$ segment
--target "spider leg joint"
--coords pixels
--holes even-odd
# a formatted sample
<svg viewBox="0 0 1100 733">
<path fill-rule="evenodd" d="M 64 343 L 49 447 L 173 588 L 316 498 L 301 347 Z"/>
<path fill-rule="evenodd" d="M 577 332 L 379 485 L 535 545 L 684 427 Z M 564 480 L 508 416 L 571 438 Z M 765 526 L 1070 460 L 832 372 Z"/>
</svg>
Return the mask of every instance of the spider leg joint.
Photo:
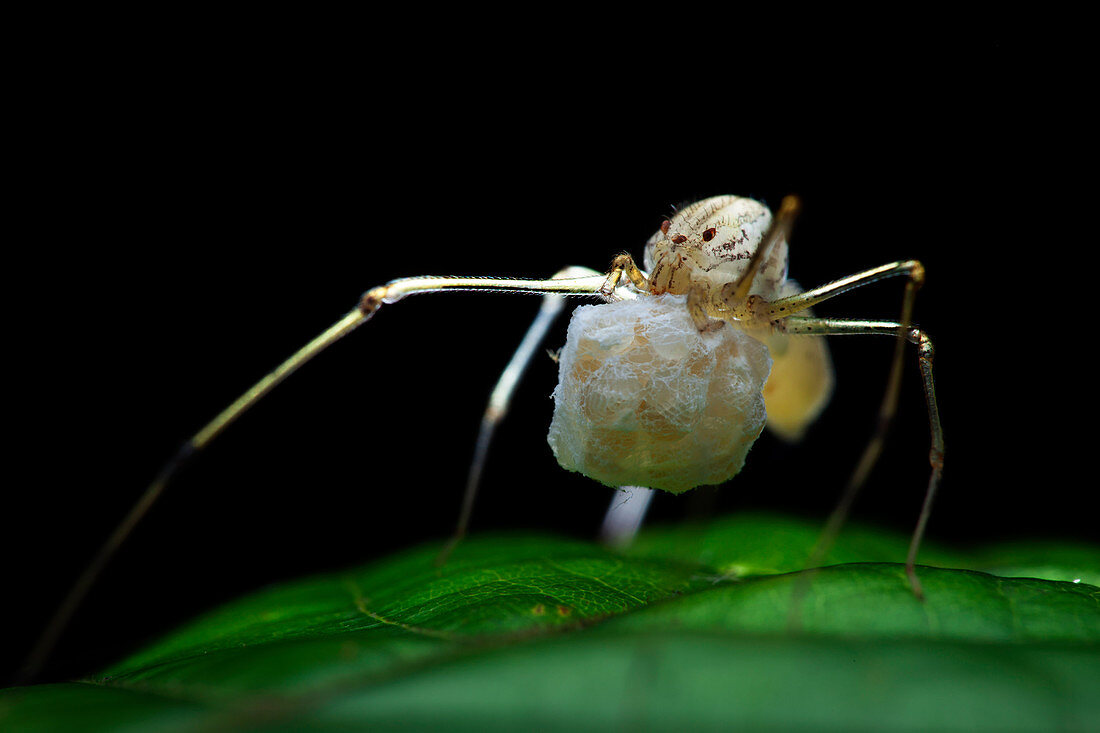
<svg viewBox="0 0 1100 733">
<path fill-rule="evenodd" d="M 383 303 L 387 292 L 387 288 L 383 286 L 378 286 L 367 291 L 361 298 L 358 307 L 361 312 L 365 315 L 369 315 L 376 311 Z"/>
</svg>

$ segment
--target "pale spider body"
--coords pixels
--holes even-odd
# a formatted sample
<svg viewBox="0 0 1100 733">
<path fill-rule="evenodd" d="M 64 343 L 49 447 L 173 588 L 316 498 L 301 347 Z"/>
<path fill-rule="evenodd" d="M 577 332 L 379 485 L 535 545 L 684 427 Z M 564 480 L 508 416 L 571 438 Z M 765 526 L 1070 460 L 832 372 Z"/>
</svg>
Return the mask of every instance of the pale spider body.
<svg viewBox="0 0 1100 733">
<path fill-rule="evenodd" d="M 649 289 L 652 294 L 688 294 L 692 287 L 704 288 L 712 304 L 719 299 L 723 286 L 736 282 L 744 273 L 754 253 L 760 245 L 772 222 L 772 214 L 765 205 L 752 199 L 735 196 L 716 196 L 685 206 L 664 223 L 645 245 L 644 256 L 645 269 L 649 271 Z M 750 292 L 768 297 L 777 295 L 786 279 L 789 259 L 787 241 L 783 239 L 775 242 L 767 259 L 760 265 Z"/>
<path fill-rule="evenodd" d="M 637 290 L 650 296 L 576 309 L 559 360 L 559 383 L 554 393 L 555 409 L 548 439 L 561 466 L 612 486 L 630 485 L 680 492 L 702 485 L 723 483 L 741 471 L 747 453 L 766 424 L 785 439 L 798 438 L 827 402 L 834 382 L 824 338 L 813 336 L 786 337 L 752 320 L 736 318 L 737 285 L 757 256 L 755 278 L 746 293 L 769 300 L 799 292 L 796 285 L 787 281 L 787 244 L 784 237 L 772 240 L 767 254 L 758 252 L 773 224 L 771 213 L 762 203 L 742 197 L 720 195 L 685 207 L 664 223 L 646 244 L 644 258 L 649 275 L 635 271 L 626 255 L 616 261 Z"/>
<path fill-rule="evenodd" d="M 729 319 L 728 299 L 735 284 L 744 276 L 773 222 L 771 211 L 764 204 L 750 198 L 726 195 L 708 198 L 682 208 L 649 239 L 644 249 L 644 262 L 649 275 L 650 293 L 690 293 L 693 287 L 706 316 Z M 792 338 L 770 329 L 749 328 L 752 335 L 767 344 L 772 358 L 772 371 L 763 389 L 769 430 L 785 440 L 798 440 L 827 404 L 834 385 L 834 375 L 825 338 L 808 336 Z M 749 294 L 772 300 L 801 293 L 798 283 L 788 279 L 789 249 L 785 235 L 773 243 L 769 255 L 759 263 Z M 745 327 L 750 325 L 731 319 L 734 325 Z"/>
</svg>

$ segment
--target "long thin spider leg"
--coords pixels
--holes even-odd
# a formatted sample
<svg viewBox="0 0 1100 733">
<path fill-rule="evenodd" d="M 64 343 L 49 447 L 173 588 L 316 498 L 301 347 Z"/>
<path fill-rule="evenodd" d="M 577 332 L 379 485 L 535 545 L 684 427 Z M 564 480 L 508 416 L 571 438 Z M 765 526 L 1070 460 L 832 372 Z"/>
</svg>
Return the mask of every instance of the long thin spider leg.
<svg viewBox="0 0 1100 733">
<path fill-rule="evenodd" d="M 565 279 L 533 280 L 501 278 L 428 276 L 399 279 L 367 291 L 356 307 L 259 381 L 185 442 L 140 496 L 131 509 L 100 548 L 75 582 L 47 624 L 28 656 L 18 676 L 19 683 L 29 682 L 37 676 L 72 617 L 104 568 L 132 531 L 171 482 L 191 459 L 276 386 L 320 352 L 370 319 L 383 304 L 394 303 L 409 295 L 454 290 L 522 293 L 597 294 L 607 277 L 597 274 L 591 276 Z"/>
<path fill-rule="evenodd" d="M 27 683 L 36 677 L 45 663 L 65 628 L 102 571 L 119 548 L 169 484 L 196 455 L 248 409 L 307 361 L 369 319 L 374 314 L 355 308 L 253 386 L 184 443 L 148 486 L 97 552 L 70 589 L 34 645 L 18 675 L 18 683 Z"/>
<path fill-rule="evenodd" d="M 915 570 L 916 559 L 942 473 L 944 456 L 944 440 L 935 391 L 933 372 L 934 349 L 930 338 L 920 329 L 908 327 L 902 322 L 798 317 L 794 316 L 776 322 L 776 327 L 790 334 L 838 335 L 863 334 L 895 336 L 901 331 L 905 339 L 918 346 L 918 358 L 929 421 L 931 437 L 929 456 L 931 471 L 920 516 L 911 540 L 906 562 L 906 572 L 913 592 L 919 598 L 923 598 L 923 592 Z"/>
<path fill-rule="evenodd" d="M 886 279 L 901 276 L 908 277 L 903 300 L 901 316 L 895 328 L 896 342 L 887 384 L 880 407 L 874 431 L 847 483 L 841 497 L 826 523 L 808 561 L 810 568 L 820 565 L 847 518 L 855 499 L 878 459 L 897 408 L 903 365 L 906 335 L 911 323 L 916 293 L 924 282 L 925 270 L 921 263 L 915 260 L 893 262 L 855 274 L 799 294 L 768 302 L 758 298 L 750 298 L 750 308 L 758 319 L 788 319 L 782 322 L 789 324 L 799 319 L 795 314 L 821 302 L 856 288 Z"/>
<path fill-rule="evenodd" d="M 539 312 L 494 388 L 482 419 L 468 476 L 459 518 L 453 535 L 436 558 L 436 565 L 444 564 L 457 545 L 466 535 L 487 454 L 497 426 L 505 417 L 515 388 L 563 305 L 560 295 L 547 295 Z M 612 264 L 611 269 L 598 293 L 603 298 L 630 299 L 645 291 L 639 284 L 647 286 L 647 274 L 636 267 L 629 255 L 620 255 Z M 606 540 L 627 544 L 637 531 L 649 502 L 649 496 L 640 494 L 632 509 L 637 516 L 630 522 L 612 521 L 612 515 L 619 515 L 622 502 L 613 500 L 605 516 L 601 536 Z M 597 272 L 588 268 L 574 266 L 566 268 L 554 275 L 554 279 L 590 275 L 601 276 Z M 635 291 L 622 287 L 620 281 L 622 274 L 627 274 Z M 612 524 L 617 528 L 613 537 L 607 534 Z"/>
<path fill-rule="evenodd" d="M 886 279 L 901 276 L 909 277 L 912 289 L 918 289 L 924 280 L 924 269 L 922 264 L 915 260 L 897 261 L 863 271 L 795 295 L 779 298 L 773 301 L 765 301 L 761 298 L 754 297 L 749 299 L 757 303 L 751 308 L 757 317 L 772 320 L 795 315 L 801 311 L 856 288 Z M 899 320 L 906 322 L 904 308 L 911 308 L 911 301 L 903 305 L 903 317 Z"/>
<path fill-rule="evenodd" d="M 606 279 L 606 275 L 598 274 L 584 277 L 538 280 L 490 277 L 422 276 L 397 279 L 367 291 L 360 301 L 359 309 L 365 312 L 372 312 L 384 304 L 392 304 L 410 295 L 446 291 L 475 291 L 536 294 L 557 293 L 565 295 L 593 295 L 599 292 Z"/>
<path fill-rule="evenodd" d="M 539 312 L 500 377 L 491 394 L 482 418 L 468 475 L 459 517 L 453 535 L 436 558 L 436 565 L 443 565 L 459 542 L 466 536 L 484 465 L 497 426 L 507 414 L 515 389 L 549 330 L 565 306 L 564 297 L 557 294 L 544 295 Z M 574 266 L 565 268 L 554 275 L 552 279 L 573 278 L 587 276 L 601 276 L 598 272 L 589 268 Z"/>
</svg>

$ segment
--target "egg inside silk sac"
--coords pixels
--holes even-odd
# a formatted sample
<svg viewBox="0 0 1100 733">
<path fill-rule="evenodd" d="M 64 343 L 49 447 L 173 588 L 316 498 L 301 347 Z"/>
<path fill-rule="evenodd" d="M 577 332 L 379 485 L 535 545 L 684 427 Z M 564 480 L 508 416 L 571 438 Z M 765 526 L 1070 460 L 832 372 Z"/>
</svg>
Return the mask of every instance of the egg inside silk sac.
<svg viewBox="0 0 1100 733">
<path fill-rule="evenodd" d="M 559 355 L 559 382 L 553 394 L 555 405 L 548 440 L 560 465 L 610 486 L 633 485 L 679 493 L 697 486 L 723 483 L 740 471 L 748 452 L 766 424 L 763 390 L 773 363 L 766 346 L 731 324 L 703 334 L 693 324 L 683 296 L 665 295 L 576 308 L 569 325 L 566 343 Z"/>
</svg>

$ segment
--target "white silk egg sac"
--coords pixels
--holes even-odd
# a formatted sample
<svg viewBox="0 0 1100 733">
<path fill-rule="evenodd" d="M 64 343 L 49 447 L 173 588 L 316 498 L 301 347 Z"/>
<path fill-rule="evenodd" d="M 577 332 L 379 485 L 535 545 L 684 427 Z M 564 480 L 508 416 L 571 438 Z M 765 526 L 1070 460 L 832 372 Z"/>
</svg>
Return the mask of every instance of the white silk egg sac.
<svg viewBox="0 0 1100 733">
<path fill-rule="evenodd" d="M 684 296 L 665 295 L 576 308 L 570 322 L 566 343 L 559 355 L 559 382 L 553 394 L 555 405 L 548 440 L 560 465 L 610 486 L 633 485 L 679 493 L 701 485 L 721 484 L 739 472 L 748 452 L 766 424 L 763 389 L 773 363 L 766 346 L 729 323 L 713 331 L 699 332 L 693 325 Z"/>
</svg>

